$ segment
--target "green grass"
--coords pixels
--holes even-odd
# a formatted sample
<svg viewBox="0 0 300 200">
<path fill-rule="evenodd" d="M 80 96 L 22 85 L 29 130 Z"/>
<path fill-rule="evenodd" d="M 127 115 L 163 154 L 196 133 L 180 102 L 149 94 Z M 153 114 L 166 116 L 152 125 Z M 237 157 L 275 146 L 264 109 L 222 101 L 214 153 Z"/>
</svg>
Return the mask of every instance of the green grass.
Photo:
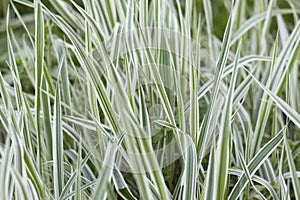
<svg viewBox="0 0 300 200">
<path fill-rule="evenodd" d="M 300 112 L 299 97 L 300 5 L 297 0 L 252 1 L 248 0 L 223 1 L 197 0 L 138 0 L 69 1 L 55 0 L 51 1 L 1 0 L 0 16 L 0 199 L 131 199 L 300 199 Z"/>
</svg>

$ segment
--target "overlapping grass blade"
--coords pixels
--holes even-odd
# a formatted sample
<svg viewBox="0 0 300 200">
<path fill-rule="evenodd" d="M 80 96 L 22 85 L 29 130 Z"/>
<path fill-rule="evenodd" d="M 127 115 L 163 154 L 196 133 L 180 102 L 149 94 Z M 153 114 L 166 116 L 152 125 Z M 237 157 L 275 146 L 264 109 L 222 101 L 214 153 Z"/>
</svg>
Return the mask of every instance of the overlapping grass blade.
<svg viewBox="0 0 300 200">
<path fill-rule="evenodd" d="M 247 166 L 250 174 L 250 176 L 252 176 L 268 157 L 280 144 L 283 139 L 283 131 L 285 130 L 281 130 L 276 136 L 265 145 L 259 151 L 255 156 L 249 163 Z M 243 190 L 248 182 L 248 180 L 244 172 L 239 178 L 238 182 L 235 185 L 229 196 L 229 199 L 236 199 L 240 196 L 243 191 Z"/>
<path fill-rule="evenodd" d="M 238 70 L 238 61 L 240 53 L 240 44 L 239 46 L 236 55 L 234 63 L 234 70 L 232 75 L 230 84 L 225 104 L 225 109 L 223 113 L 221 125 L 221 133 L 220 138 L 217 144 L 216 154 L 215 169 L 216 167 L 214 185 L 215 183 L 215 194 L 214 199 L 220 199 L 225 198 L 228 185 L 227 184 L 227 173 L 230 160 L 230 150 L 232 141 L 231 140 L 232 137 L 231 130 L 232 107 L 234 90 L 236 82 Z"/>
<path fill-rule="evenodd" d="M 287 155 L 287 157 L 289 168 L 292 174 L 291 179 L 292 177 L 292 182 L 295 194 L 295 198 L 298 200 L 300 199 L 300 184 L 299 179 L 296 173 L 296 169 L 294 161 L 292 155 L 290 147 L 287 140 L 286 133 L 284 136 L 284 143 L 285 151 Z"/>
<path fill-rule="evenodd" d="M 41 85 L 43 73 L 44 47 L 44 23 L 42 9 L 40 1 L 36 0 L 35 3 L 35 123 L 36 127 L 37 145 L 37 162 L 39 171 L 43 170 L 42 169 L 42 162 L 41 158 L 42 158 L 41 152 L 42 148 L 42 135 L 40 118 L 41 104 Z"/>
<path fill-rule="evenodd" d="M 57 199 L 59 198 L 61 193 L 64 186 L 64 163 L 63 165 L 64 159 L 63 136 L 62 125 L 61 121 L 62 121 L 61 101 L 60 94 L 59 83 L 56 88 L 55 102 L 54 106 L 53 127 L 52 142 L 53 148 L 52 146 L 53 152 L 53 160 L 54 186 L 55 198 Z"/>
</svg>

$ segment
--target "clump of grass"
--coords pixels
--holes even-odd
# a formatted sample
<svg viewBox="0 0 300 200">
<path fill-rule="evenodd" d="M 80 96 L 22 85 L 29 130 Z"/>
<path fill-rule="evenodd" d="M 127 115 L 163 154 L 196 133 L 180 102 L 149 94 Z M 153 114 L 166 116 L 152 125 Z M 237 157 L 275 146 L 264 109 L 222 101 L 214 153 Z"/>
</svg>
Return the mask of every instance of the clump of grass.
<svg viewBox="0 0 300 200">
<path fill-rule="evenodd" d="M 164 1 L 128 0 L 112 1 L 39 1 L 13 0 L 8 3 L 3 1 L 5 15 L 0 22 L 0 42 L 6 50 L 0 52 L 0 166 L 0 199 L 239 199 L 300 199 L 299 168 L 299 136 L 300 120 L 299 93 L 300 7 L 298 1 L 208 1 Z"/>
</svg>

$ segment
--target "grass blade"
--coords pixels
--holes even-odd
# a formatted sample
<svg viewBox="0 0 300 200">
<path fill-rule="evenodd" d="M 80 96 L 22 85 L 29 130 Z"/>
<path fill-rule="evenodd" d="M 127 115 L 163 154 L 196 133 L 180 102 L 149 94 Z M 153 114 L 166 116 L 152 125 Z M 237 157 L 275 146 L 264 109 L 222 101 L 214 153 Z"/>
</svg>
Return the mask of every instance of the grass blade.
<svg viewBox="0 0 300 200">
<path fill-rule="evenodd" d="M 55 110 L 54 109 L 53 124 L 53 135 L 52 133 L 53 141 L 53 162 L 54 182 L 54 188 L 55 198 L 58 199 L 63 189 L 64 183 L 64 171 L 63 158 L 64 154 L 63 143 L 63 137 L 62 126 L 61 121 L 62 121 L 61 102 L 59 85 L 57 85 L 56 89 L 55 102 L 54 106 Z"/>
</svg>

